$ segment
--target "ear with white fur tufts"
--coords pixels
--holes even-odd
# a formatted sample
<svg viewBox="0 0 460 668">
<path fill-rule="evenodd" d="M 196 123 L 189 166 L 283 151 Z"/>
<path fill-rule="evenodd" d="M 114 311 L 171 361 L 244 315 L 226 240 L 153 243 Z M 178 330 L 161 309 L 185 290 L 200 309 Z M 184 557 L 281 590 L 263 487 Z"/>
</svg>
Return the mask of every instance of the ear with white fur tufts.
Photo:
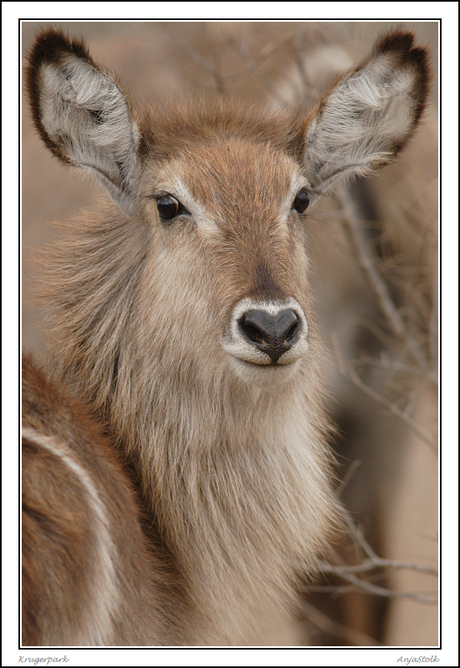
<svg viewBox="0 0 460 668">
<path fill-rule="evenodd" d="M 34 123 L 48 148 L 65 163 L 88 169 L 98 177 L 112 198 L 127 213 L 133 205 L 136 179 L 139 170 L 138 149 L 139 134 L 127 101 L 114 79 L 93 62 L 83 42 L 67 38 L 61 31 L 47 30 L 39 35 L 29 56 L 29 64 L 25 74 Z"/>
<path fill-rule="evenodd" d="M 377 42 L 368 61 L 343 77 L 306 121 L 303 139 L 303 169 L 313 188 L 320 193 L 336 182 L 347 177 L 368 175 L 378 168 L 392 161 L 404 146 L 412 134 L 426 105 L 429 76 L 426 49 L 413 47 L 413 34 L 406 32 L 397 31 L 382 38 Z"/>
</svg>

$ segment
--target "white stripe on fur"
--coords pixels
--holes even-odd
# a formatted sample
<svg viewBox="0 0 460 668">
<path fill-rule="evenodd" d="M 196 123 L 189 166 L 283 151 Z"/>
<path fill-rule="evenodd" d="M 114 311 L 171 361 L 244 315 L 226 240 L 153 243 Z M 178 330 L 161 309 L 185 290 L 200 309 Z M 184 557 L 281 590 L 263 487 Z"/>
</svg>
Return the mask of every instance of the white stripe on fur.
<svg viewBox="0 0 460 668">
<path fill-rule="evenodd" d="M 90 608 L 88 612 L 88 623 L 83 625 L 81 638 L 87 637 L 86 644 L 91 645 L 98 645 L 109 644 L 113 629 L 112 624 L 113 617 L 119 603 L 120 595 L 117 584 L 118 579 L 114 564 L 118 561 L 117 549 L 113 542 L 111 535 L 111 521 L 107 514 L 105 506 L 90 475 L 75 458 L 73 454 L 65 444 L 30 427 L 23 427 L 23 437 L 59 458 L 62 464 L 70 470 L 82 486 L 86 499 L 94 518 L 93 531 L 97 547 L 97 554 L 98 560 L 95 564 L 93 575 L 93 594 Z"/>
</svg>

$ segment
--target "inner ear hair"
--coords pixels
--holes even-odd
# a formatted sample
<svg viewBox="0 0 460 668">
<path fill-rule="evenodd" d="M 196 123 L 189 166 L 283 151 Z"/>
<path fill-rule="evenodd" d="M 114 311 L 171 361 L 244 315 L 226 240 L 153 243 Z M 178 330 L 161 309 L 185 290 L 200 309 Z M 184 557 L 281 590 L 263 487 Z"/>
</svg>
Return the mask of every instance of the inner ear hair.
<svg viewBox="0 0 460 668">
<path fill-rule="evenodd" d="M 49 30 L 40 34 L 30 54 L 29 64 L 26 74 L 26 83 L 29 94 L 33 119 L 39 133 L 47 147 L 63 162 L 87 169 L 99 179 L 114 201 L 125 211 L 130 210 L 135 198 L 135 187 L 139 166 L 138 148 L 139 142 L 139 133 L 127 100 L 115 78 L 93 61 L 82 41 L 68 38 L 60 31 Z"/>
<path fill-rule="evenodd" d="M 398 30 L 378 40 L 369 58 L 360 66 L 343 76 L 307 120 L 304 138 L 304 167 L 307 176 L 314 187 L 324 190 L 339 179 L 358 175 L 365 176 L 394 159 L 412 135 L 426 106 L 429 84 L 428 60 L 426 50 L 420 47 L 412 48 L 414 35 Z"/>
<path fill-rule="evenodd" d="M 47 29 L 39 33 L 28 55 L 28 64 L 25 70 L 25 83 L 30 105 L 32 117 L 35 126 L 45 144 L 55 155 L 68 164 L 75 164 L 56 142 L 52 140 L 42 123 L 41 117 L 40 94 L 42 83 L 42 66 L 47 64 L 61 67 L 65 54 L 70 54 L 89 63 L 96 69 L 97 65 L 93 61 L 83 40 L 67 37 L 63 31 L 54 29 Z"/>
</svg>

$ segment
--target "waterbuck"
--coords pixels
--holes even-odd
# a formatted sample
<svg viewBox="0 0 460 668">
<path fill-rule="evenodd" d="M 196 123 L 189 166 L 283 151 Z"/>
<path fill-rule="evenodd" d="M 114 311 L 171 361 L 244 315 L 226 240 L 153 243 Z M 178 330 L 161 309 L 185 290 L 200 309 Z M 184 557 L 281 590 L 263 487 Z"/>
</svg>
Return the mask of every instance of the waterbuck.
<svg viewBox="0 0 460 668">
<path fill-rule="evenodd" d="M 26 80 L 34 123 L 45 144 L 63 163 L 81 168 L 98 179 L 108 193 L 96 211 L 74 221 L 47 259 L 47 297 L 57 316 L 53 358 L 42 368 L 24 355 L 23 404 L 23 645 L 270 645 L 284 642 L 275 632 L 295 608 L 297 577 L 313 576 L 342 514 L 333 492 L 332 465 L 319 368 L 323 354 L 309 279 L 308 208 L 330 187 L 351 177 L 368 175 L 393 160 L 414 132 L 426 103 L 428 79 L 426 50 L 413 46 L 413 35 L 399 31 L 381 38 L 364 64 L 344 75 L 310 114 L 301 108 L 270 113 L 224 97 L 172 100 L 136 113 L 113 76 L 94 63 L 85 45 L 53 29 L 39 34 L 30 52 Z"/>
</svg>

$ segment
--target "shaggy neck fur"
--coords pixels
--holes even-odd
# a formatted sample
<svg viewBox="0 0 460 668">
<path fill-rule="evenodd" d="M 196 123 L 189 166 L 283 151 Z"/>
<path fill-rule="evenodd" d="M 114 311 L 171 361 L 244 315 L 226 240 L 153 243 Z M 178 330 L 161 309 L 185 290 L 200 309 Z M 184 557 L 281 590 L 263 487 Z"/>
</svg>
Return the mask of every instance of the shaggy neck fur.
<svg viewBox="0 0 460 668">
<path fill-rule="evenodd" d="M 318 373 L 311 360 L 321 354 L 314 339 L 309 354 L 293 379 L 273 388 L 252 387 L 235 377 L 225 365 L 217 363 L 206 349 L 192 358 L 188 350 L 176 350 L 174 332 L 156 331 L 137 306 L 146 257 L 146 230 L 123 217 L 114 217 L 112 208 L 110 218 L 81 221 L 72 227 L 74 235 L 56 255 L 58 266 L 48 280 L 51 295 L 59 294 L 60 317 L 57 338 L 68 376 L 88 398 L 95 410 L 108 418 L 108 427 L 135 465 L 145 499 L 188 584 L 190 598 L 196 609 L 196 627 L 205 629 L 200 644 L 231 644 L 258 643 L 256 618 L 277 600 L 292 604 L 294 571 L 314 571 L 317 555 L 324 547 L 329 527 L 337 511 L 329 485 L 329 465 L 324 448 L 325 425 L 319 400 Z"/>
</svg>

